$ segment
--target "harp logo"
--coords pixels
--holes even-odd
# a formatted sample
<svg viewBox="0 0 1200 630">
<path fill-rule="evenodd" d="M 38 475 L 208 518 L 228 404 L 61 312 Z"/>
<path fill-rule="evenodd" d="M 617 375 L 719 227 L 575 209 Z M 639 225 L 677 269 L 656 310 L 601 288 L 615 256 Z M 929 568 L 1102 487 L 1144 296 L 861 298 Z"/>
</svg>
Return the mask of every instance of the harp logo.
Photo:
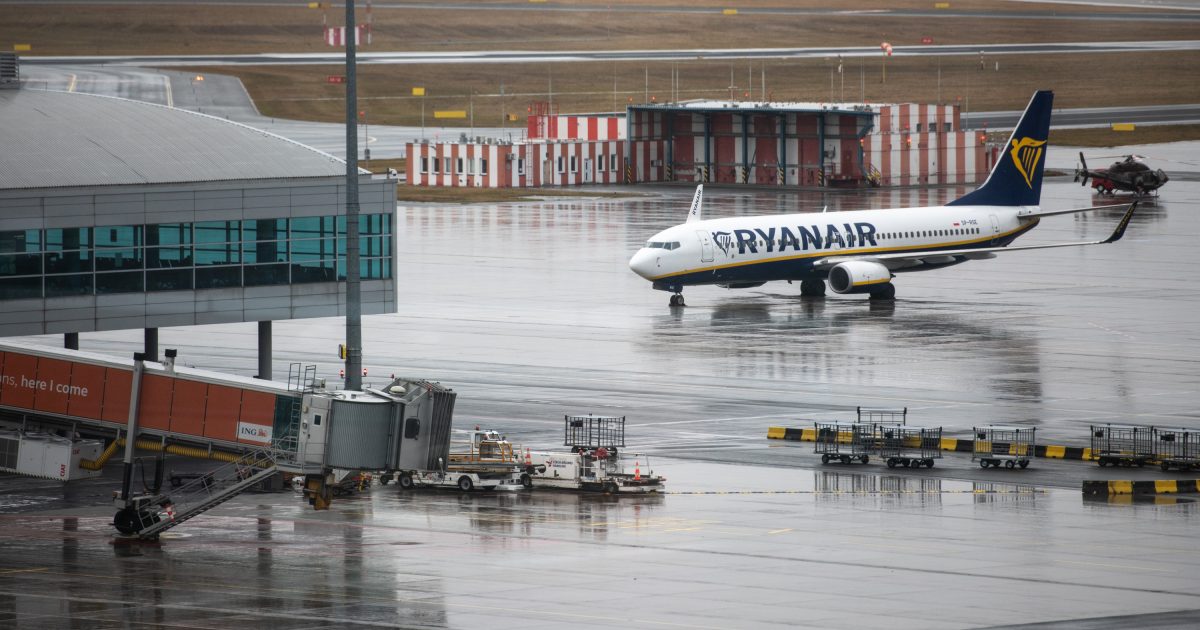
<svg viewBox="0 0 1200 630">
<path fill-rule="evenodd" d="M 1022 175 L 1028 186 L 1032 189 L 1032 178 L 1038 164 L 1044 153 L 1045 140 L 1035 140 L 1031 138 L 1026 137 L 1013 140 L 1010 154 L 1018 172 Z"/>
</svg>

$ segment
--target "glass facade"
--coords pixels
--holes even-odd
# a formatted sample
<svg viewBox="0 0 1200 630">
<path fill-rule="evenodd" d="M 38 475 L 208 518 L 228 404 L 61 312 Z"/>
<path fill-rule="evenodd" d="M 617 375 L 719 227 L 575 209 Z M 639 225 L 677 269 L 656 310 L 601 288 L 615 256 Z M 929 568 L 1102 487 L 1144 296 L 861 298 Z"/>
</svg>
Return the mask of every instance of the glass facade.
<svg viewBox="0 0 1200 630">
<path fill-rule="evenodd" d="M 0 232 L 0 300 L 136 292 L 275 285 L 342 280 L 346 278 L 346 216 L 323 216 L 295 218 L 48 229 Z M 368 214 L 359 216 L 360 276 L 363 280 L 392 278 L 392 215 Z"/>
</svg>

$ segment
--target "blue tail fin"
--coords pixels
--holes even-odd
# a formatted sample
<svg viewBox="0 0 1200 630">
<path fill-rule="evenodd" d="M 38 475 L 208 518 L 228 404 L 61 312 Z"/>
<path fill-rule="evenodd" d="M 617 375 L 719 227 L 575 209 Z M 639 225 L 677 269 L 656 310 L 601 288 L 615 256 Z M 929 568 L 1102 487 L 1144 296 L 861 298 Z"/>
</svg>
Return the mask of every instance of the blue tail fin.
<svg viewBox="0 0 1200 630">
<path fill-rule="evenodd" d="M 1053 91 L 1038 91 L 1033 96 L 1007 144 L 1001 152 L 993 169 L 986 181 L 975 190 L 946 205 L 953 205 L 1035 206 L 1040 204 L 1040 196 L 1053 100 Z"/>
</svg>

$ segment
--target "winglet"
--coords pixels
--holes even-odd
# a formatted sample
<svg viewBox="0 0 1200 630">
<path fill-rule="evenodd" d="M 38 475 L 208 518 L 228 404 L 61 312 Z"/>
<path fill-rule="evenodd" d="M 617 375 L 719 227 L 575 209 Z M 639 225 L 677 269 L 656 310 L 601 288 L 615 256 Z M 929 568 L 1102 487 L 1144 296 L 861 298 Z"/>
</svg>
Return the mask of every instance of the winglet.
<svg viewBox="0 0 1200 630">
<path fill-rule="evenodd" d="M 699 184 L 696 189 L 694 196 L 688 215 L 686 222 L 687 223 L 695 222 L 701 220 L 701 215 L 703 191 L 703 184 Z"/>
<path fill-rule="evenodd" d="M 1120 240 L 1123 236 L 1137 208 L 1138 202 L 1134 201 L 1131 205 L 1118 224 L 1111 236 L 1101 243 L 1112 243 Z"/>
</svg>

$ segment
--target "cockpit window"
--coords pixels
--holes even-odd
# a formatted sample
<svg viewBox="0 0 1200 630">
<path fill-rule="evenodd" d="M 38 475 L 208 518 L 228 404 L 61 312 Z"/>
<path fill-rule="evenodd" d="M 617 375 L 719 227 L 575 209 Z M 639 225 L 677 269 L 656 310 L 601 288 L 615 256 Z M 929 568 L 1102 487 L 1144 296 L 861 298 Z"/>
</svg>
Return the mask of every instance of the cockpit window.
<svg viewBox="0 0 1200 630">
<path fill-rule="evenodd" d="M 646 248 L 672 250 L 677 249 L 681 246 L 681 242 L 661 242 L 651 241 L 646 244 Z"/>
</svg>

